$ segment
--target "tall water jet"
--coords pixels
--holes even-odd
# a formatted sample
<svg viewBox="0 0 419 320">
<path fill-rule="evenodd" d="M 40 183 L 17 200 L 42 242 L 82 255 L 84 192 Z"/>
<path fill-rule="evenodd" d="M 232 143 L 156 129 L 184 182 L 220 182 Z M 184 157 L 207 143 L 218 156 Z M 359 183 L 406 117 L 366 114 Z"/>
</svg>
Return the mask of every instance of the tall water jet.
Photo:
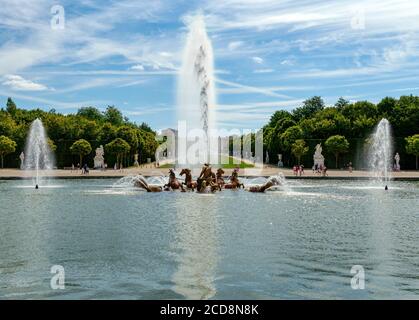
<svg viewBox="0 0 419 320">
<path fill-rule="evenodd" d="M 392 164 L 392 142 L 391 127 L 389 121 L 384 118 L 378 124 L 374 133 L 371 138 L 369 149 L 369 156 L 368 158 L 370 171 L 372 175 L 377 181 L 381 182 L 385 181 L 386 187 L 390 177 L 391 170 Z"/>
<path fill-rule="evenodd" d="M 201 164 L 204 162 L 209 162 L 213 163 L 218 161 L 218 140 L 215 133 L 215 127 L 216 119 L 215 114 L 216 98 L 214 80 L 214 69 L 213 52 L 211 43 L 206 32 L 205 24 L 202 16 L 198 15 L 190 22 L 186 45 L 184 50 L 182 66 L 180 70 L 178 81 L 178 94 L 177 98 L 178 102 L 177 112 L 178 128 L 182 122 L 186 127 L 186 132 L 195 137 L 199 137 L 198 144 L 194 144 L 194 150 L 200 155 L 196 162 L 187 157 L 180 158 L 178 150 L 178 162 L 188 164 Z M 179 131 L 178 142 L 178 149 L 180 145 L 186 146 L 186 150 L 191 151 L 191 143 L 185 140 L 188 138 L 184 136 Z"/>
<path fill-rule="evenodd" d="M 48 142 L 48 138 L 44 127 L 40 119 L 36 119 L 31 125 L 29 133 L 26 141 L 25 154 L 25 170 L 28 170 L 30 172 L 34 172 L 33 177 L 35 185 L 35 189 L 39 187 L 41 178 L 40 173 L 41 170 L 49 170 L 53 169 L 54 163 L 53 156 L 50 148 Z"/>
</svg>

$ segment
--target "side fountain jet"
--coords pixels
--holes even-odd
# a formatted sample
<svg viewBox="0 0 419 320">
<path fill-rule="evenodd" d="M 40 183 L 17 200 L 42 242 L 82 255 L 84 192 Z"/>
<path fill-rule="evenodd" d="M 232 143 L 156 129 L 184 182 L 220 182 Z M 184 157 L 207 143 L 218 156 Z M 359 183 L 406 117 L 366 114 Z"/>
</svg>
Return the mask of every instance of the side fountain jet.
<svg viewBox="0 0 419 320">
<path fill-rule="evenodd" d="M 391 156 L 392 152 L 392 144 L 391 127 L 389 122 L 387 119 L 383 118 L 378 124 L 374 133 L 371 139 L 371 144 L 369 150 L 369 158 L 368 156 L 370 171 L 372 176 L 377 183 L 384 182 L 385 184 L 385 190 L 388 190 L 388 185 L 390 180 L 392 160 Z"/>
<path fill-rule="evenodd" d="M 48 138 L 45 130 L 41 120 L 37 118 L 31 125 L 29 133 L 27 138 L 25 152 L 25 164 L 24 166 L 25 170 L 33 172 L 35 169 L 34 183 L 35 181 L 35 189 L 39 189 L 40 184 L 41 180 L 40 174 L 40 170 L 49 170 L 53 169 L 53 156 L 50 148 L 48 144 Z"/>
</svg>

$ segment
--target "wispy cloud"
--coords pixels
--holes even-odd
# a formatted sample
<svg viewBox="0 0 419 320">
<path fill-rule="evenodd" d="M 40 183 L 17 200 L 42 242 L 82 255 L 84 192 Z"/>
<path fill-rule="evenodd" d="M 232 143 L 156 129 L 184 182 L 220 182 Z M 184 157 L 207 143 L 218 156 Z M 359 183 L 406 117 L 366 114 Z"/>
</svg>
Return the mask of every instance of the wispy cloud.
<svg viewBox="0 0 419 320">
<path fill-rule="evenodd" d="M 232 51 L 237 49 L 244 45 L 243 41 L 233 41 L 229 43 L 228 44 L 228 49 Z"/>
<path fill-rule="evenodd" d="M 129 116 L 139 116 L 155 114 L 162 113 L 160 112 L 173 111 L 175 107 L 171 107 L 163 106 L 165 107 L 159 106 L 146 106 L 148 107 L 144 107 L 138 108 L 139 107 L 128 109 L 130 110 L 123 110 L 123 113 Z"/>
<path fill-rule="evenodd" d="M 223 80 L 218 78 L 217 77 L 216 82 L 240 90 L 236 90 L 236 93 L 240 92 L 241 93 L 256 93 L 268 96 L 276 97 L 289 98 L 289 96 L 277 93 L 277 92 L 268 88 L 260 88 L 241 84 L 229 81 Z M 223 88 L 218 91 L 223 92 Z"/>
<path fill-rule="evenodd" d="M 261 64 L 265 61 L 260 57 L 255 56 L 253 57 L 252 58 L 252 59 L 255 63 L 260 64 Z"/>
<path fill-rule="evenodd" d="M 3 76 L 4 80 L 2 83 L 4 86 L 8 86 L 10 89 L 20 91 L 43 91 L 48 89 L 47 87 L 41 84 L 24 78 L 18 75 L 5 75 L 4 78 Z"/>
<path fill-rule="evenodd" d="M 14 93 L 12 98 L 17 98 L 27 102 L 35 103 L 37 107 L 48 108 L 52 108 L 62 110 L 76 110 L 81 107 L 94 105 L 105 104 L 105 105 L 110 102 L 102 100 L 95 100 L 73 101 L 62 101 L 51 99 L 21 94 Z M 0 95 L 4 97 L 10 97 L 10 92 L 0 90 Z M 23 105 L 24 108 L 29 106 Z"/>
<path fill-rule="evenodd" d="M 268 69 L 257 69 L 252 72 L 256 73 L 271 73 L 275 71 L 276 70 L 272 69 L 266 68 Z"/>
<path fill-rule="evenodd" d="M 52 30 L 49 25 L 51 0 L 0 0 L 0 87 L 3 95 L 16 97 L 29 106 L 37 106 L 74 109 L 87 103 L 110 104 L 124 101 L 130 116 L 153 121 L 152 126 L 168 120 L 154 116 L 164 111 L 165 105 L 176 105 L 175 82 L 180 64 L 187 29 L 183 22 L 199 9 L 204 16 L 214 51 L 216 79 L 220 113 L 226 113 L 220 121 L 253 126 L 262 124 L 276 108 L 290 109 L 298 105 L 298 101 L 313 95 L 322 95 L 326 101 L 333 101 L 337 96 L 359 97 L 375 100 L 380 95 L 416 90 L 419 68 L 419 1 L 402 0 L 280 1 L 267 0 L 179 1 L 158 0 L 154 1 L 106 0 L 60 1 L 66 11 L 66 25 L 64 30 Z M 365 25 L 353 23 L 359 13 L 364 14 Z M 98 95 L 109 101 L 96 101 Z M 24 90 L 31 94 L 23 95 Z"/>
</svg>

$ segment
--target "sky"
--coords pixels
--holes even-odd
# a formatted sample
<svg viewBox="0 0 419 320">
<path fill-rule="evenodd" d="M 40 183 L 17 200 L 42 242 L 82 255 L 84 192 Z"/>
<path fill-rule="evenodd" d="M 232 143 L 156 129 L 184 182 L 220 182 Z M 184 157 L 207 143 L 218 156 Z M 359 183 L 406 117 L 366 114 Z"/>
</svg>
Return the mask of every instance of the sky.
<svg viewBox="0 0 419 320">
<path fill-rule="evenodd" d="M 132 122 L 146 122 L 156 130 L 175 126 L 177 77 L 190 19 L 197 14 L 203 15 L 213 47 L 215 62 L 215 83 L 217 90 L 217 120 L 228 128 L 257 129 L 264 125 L 275 110 L 291 110 L 301 105 L 302 101 L 314 95 L 322 96 L 327 105 L 333 105 L 341 96 L 351 101 L 367 100 L 375 102 L 386 96 L 419 95 L 419 0 L 367 0 L 313 1 L 266 0 L 134 1 L 98 1 L 0 0 L 0 100 L 4 106 L 8 97 L 12 97 L 19 107 L 28 108 L 54 109 L 64 114 L 76 112 L 79 107 L 94 106 L 103 111 L 109 105 L 116 105 Z"/>
</svg>

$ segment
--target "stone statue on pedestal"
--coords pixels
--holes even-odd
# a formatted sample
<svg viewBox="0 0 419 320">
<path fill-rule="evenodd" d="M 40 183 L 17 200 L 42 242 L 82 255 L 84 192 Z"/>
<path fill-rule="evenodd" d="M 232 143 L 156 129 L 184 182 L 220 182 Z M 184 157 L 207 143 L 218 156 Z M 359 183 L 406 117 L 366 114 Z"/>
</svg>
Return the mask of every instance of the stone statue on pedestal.
<svg viewBox="0 0 419 320">
<path fill-rule="evenodd" d="M 21 170 L 25 169 L 24 168 L 24 163 L 25 155 L 23 151 L 20 155 L 20 157 L 19 157 L 21 162 L 20 167 Z"/>
<path fill-rule="evenodd" d="M 317 144 L 316 147 L 316 149 L 313 157 L 314 163 L 314 169 L 324 168 L 324 157 L 322 154 L 322 149 L 321 144 Z"/>
<path fill-rule="evenodd" d="M 399 161 L 400 163 L 400 157 L 398 153 L 396 153 L 394 158 L 395 160 L 395 169 L 396 171 L 400 171 L 400 166 Z"/>
<path fill-rule="evenodd" d="M 94 158 L 94 168 L 98 169 L 102 169 L 105 167 L 104 158 L 104 149 L 102 145 L 100 147 L 96 149 L 96 155 Z"/>
<path fill-rule="evenodd" d="M 284 165 L 282 159 L 282 154 L 278 154 L 277 157 L 278 155 L 278 167 L 282 168 Z"/>
</svg>

